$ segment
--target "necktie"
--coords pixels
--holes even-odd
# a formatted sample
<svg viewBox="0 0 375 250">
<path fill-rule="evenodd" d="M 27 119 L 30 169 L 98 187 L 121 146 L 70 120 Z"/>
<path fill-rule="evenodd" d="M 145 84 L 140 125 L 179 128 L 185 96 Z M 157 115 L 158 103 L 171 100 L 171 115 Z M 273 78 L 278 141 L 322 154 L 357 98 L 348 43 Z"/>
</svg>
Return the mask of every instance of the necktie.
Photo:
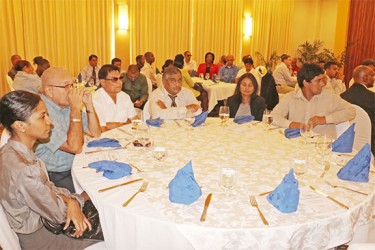
<svg viewBox="0 0 375 250">
<path fill-rule="evenodd" d="M 175 101 L 175 100 L 177 96 L 175 95 L 176 96 L 168 95 L 171 99 L 172 101 L 171 107 L 177 107 L 177 105 Z"/>
<path fill-rule="evenodd" d="M 92 80 L 93 78 L 94 85 L 96 85 L 96 74 L 95 67 L 93 67 L 92 76 Z"/>
</svg>

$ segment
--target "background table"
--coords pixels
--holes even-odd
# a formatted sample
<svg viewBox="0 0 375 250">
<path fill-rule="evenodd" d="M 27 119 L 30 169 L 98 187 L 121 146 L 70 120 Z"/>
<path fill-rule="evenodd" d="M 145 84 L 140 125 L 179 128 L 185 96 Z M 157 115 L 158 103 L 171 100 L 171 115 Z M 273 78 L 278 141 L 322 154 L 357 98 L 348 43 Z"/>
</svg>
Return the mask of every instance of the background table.
<svg viewBox="0 0 375 250">
<path fill-rule="evenodd" d="M 238 125 L 229 121 L 230 126 L 220 127 L 218 118 L 207 119 L 205 126 L 190 128 L 184 125 L 180 127 L 173 122 L 167 123 L 160 128 L 150 128 L 156 146 L 162 146 L 168 148 L 168 157 L 161 168 L 155 169 L 156 160 L 152 158 L 151 151 L 144 151 L 132 148 L 88 154 L 83 153 L 76 156 L 72 172 L 78 188 L 82 187 L 91 197 L 99 212 L 108 249 L 303 249 L 326 249 L 351 241 L 356 228 L 369 223 L 375 213 L 375 186 L 374 173 L 370 173 L 370 183 L 356 183 L 339 180 L 335 175 L 342 166 L 334 165 L 346 162 L 350 157 L 331 156 L 331 169 L 323 179 L 319 178 L 324 168 L 318 163 L 319 157 L 315 155 L 314 144 L 301 145 L 300 138 L 288 140 L 277 130 L 265 130 L 262 124 L 252 125 L 248 124 Z M 296 151 L 302 151 L 309 155 L 309 170 L 303 175 L 298 177 L 301 193 L 297 212 L 288 214 L 281 213 L 268 203 L 265 196 L 257 197 L 259 205 L 270 225 L 264 226 L 256 209 L 249 204 L 249 194 L 255 195 L 274 189 L 291 168 L 291 161 Z M 167 187 L 179 169 L 183 167 L 191 159 L 196 179 L 202 187 L 202 196 L 195 202 L 188 206 L 171 203 L 168 197 L 169 191 Z M 99 159 L 106 159 L 124 162 L 131 162 L 144 171 L 116 180 L 108 180 L 94 170 L 81 167 Z M 218 171 L 222 166 L 235 167 L 239 173 L 239 181 L 236 189 L 226 196 L 218 185 Z M 99 189 L 141 177 L 150 182 L 147 191 L 138 195 L 127 208 L 121 206 L 141 186 L 141 182 L 99 193 Z M 347 210 L 308 189 L 307 185 L 313 185 L 351 208 Z M 366 196 L 339 188 L 333 189 L 325 183 L 325 178 L 332 182 L 370 193 Z M 209 192 L 213 194 L 206 222 L 199 221 L 204 205 L 204 201 Z M 129 135 L 116 129 L 102 135 L 114 138 L 124 138 L 129 139 Z M 125 126 L 127 132 L 132 133 L 131 126 Z"/>
<path fill-rule="evenodd" d="M 201 78 L 197 77 L 192 77 L 193 81 L 202 83 L 203 88 L 208 92 L 208 101 L 209 99 L 208 108 L 208 112 L 211 112 L 217 103 L 218 101 L 227 99 L 229 97 L 233 95 L 236 87 L 236 84 L 231 83 L 227 83 L 221 82 L 215 83 L 210 80 L 205 80 Z"/>
</svg>

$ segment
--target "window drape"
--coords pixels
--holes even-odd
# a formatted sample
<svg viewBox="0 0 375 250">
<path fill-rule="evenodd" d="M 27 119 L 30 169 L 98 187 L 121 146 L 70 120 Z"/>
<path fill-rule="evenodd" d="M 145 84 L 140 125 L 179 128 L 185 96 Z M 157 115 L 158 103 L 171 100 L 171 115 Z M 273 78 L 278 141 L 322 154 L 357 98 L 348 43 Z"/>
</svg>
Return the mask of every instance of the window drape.
<svg viewBox="0 0 375 250">
<path fill-rule="evenodd" d="M 5 75 L 11 66 L 10 59 L 11 55 L 18 54 L 23 58 L 31 62 L 35 56 L 42 56 L 48 60 L 52 66 L 59 66 L 67 68 L 73 76 L 77 76 L 81 69 L 87 65 L 89 54 L 96 54 L 99 58 L 99 64 L 104 64 L 110 62 L 112 53 L 113 13 L 113 0 L 37 0 L 33 1 L 25 0 L 2 0 L 0 3 L 0 16 L 1 20 L 0 31 L 6 38 L 1 41 L 2 46 L 1 50 L 7 53 L 2 55 L 0 67 L 1 73 L 1 93 L 3 94 L 8 91 L 5 79 Z"/>
<path fill-rule="evenodd" d="M 204 61 L 204 56 L 206 52 L 210 51 L 215 54 L 215 63 L 221 55 L 233 54 L 238 59 L 240 58 L 242 42 L 243 0 L 207 0 L 203 1 L 195 0 L 161 0 L 157 1 L 147 0 L 129 0 L 130 14 L 130 24 L 131 54 L 130 59 L 134 64 L 136 55 L 143 54 L 148 51 L 153 52 L 156 58 L 155 65 L 160 68 L 166 59 L 173 59 L 176 54 L 189 50 L 193 53 L 193 58 L 198 64 Z"/>
</svg>

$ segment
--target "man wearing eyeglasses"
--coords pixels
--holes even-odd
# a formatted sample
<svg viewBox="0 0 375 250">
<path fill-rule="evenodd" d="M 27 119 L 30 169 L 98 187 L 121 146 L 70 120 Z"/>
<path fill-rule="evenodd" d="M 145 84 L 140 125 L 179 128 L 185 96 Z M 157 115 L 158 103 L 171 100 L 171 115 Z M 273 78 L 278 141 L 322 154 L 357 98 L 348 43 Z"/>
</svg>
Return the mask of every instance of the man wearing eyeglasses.
<svg viewBox="0 0 375 250">
<path fill-rule="evenodd" d="M 90 136 L 95 137 L 99 137 L 101 132 L 98 120 L 93 105 L 91 93 L 84 88 L 73 88 L 73 79 L 65 68 L 53 67 L 44 71 L 41 78 L 42 83 L 41 96 L 47 107 L 49 115 L 53 122 L 53 126 L 50 137 L 45 141 L 40 142 L 37 146 L 36 151 L 36 155 L 45 163 L 50 180 L 55 183 L 56 186 L 66 188 L 74 193 L 74 188 L 71 175 L 71 168 L 75 154 L 81 153 L 84 140 L 84 132 Z M 85 106 L 86 112 L 82 112 L 82 106 Z"/>
<path fill-rule="evenodd" d="M 185 51 L 184 54 L 184 61 L 185 59 L 184 65 L 184 69 L 186 69 L 189 73 L 190 74 L 193 70 L 195 71 L 197 70 L 197 66 L 196 62 L 192 59 L 191 60 L 192 56 L 193 55 L 189 52 L 191 51 Z"/>
<path fill-rule="evenodd" d="M 99 71 L 99 80 L 102 88 L 98 89 L 95 94 L 93 98 L 94 106 L 98 116 L 100 125 L 102 132 L 119 127 L 130 122 L 135 119 L 139 119 L 133 106 L 133 104 L 130 98 L 126 93 L 122 91 L 122 81 L 124 76 L 120 75 L 120 71 L 115 65 L 108 64 L 101 67 Z"/>
<path fill-rule="evenodd" d="M 188 116 L 192 117 L 202 112 L 201 108 L 199 104 L 192 91 L 182 87 L 182 77 L 181 73 L 179 69 L 175 67 L 170 67 L 165 69 L 162 79 L 163 81 L 163 86 L 153 91 L 149 99 L 150 105 L 150 113 L 152 119 L 160 117 L 162 119 L 182 119 Z"/>
</svg>

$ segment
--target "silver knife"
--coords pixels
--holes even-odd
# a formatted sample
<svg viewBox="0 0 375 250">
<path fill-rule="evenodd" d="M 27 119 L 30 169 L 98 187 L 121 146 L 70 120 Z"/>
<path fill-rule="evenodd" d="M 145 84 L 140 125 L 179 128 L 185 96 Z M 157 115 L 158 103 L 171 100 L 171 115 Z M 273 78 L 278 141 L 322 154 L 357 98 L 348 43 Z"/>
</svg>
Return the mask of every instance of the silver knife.
<svg viewBox="0 0 375 250">
<path fill-rule="evenodd" d="M 212 194 L 211 192 L 210 195 L 209 193 L 205 201 L 204 208 L 203 212 L 201 216 L 200 221 L 203 222 L 206 220 L 206 216 L 209 205 L 211 200 Z"/>
<path fill-rule="evenodd" d="M 349 207 L 343 204 L 335 199 L 319 190 L 314 187 L 310 185 L 309 187 L 317 193 L 331 200 L 339 205 L 344 208 L 349 209 Z"/>
</svg>

